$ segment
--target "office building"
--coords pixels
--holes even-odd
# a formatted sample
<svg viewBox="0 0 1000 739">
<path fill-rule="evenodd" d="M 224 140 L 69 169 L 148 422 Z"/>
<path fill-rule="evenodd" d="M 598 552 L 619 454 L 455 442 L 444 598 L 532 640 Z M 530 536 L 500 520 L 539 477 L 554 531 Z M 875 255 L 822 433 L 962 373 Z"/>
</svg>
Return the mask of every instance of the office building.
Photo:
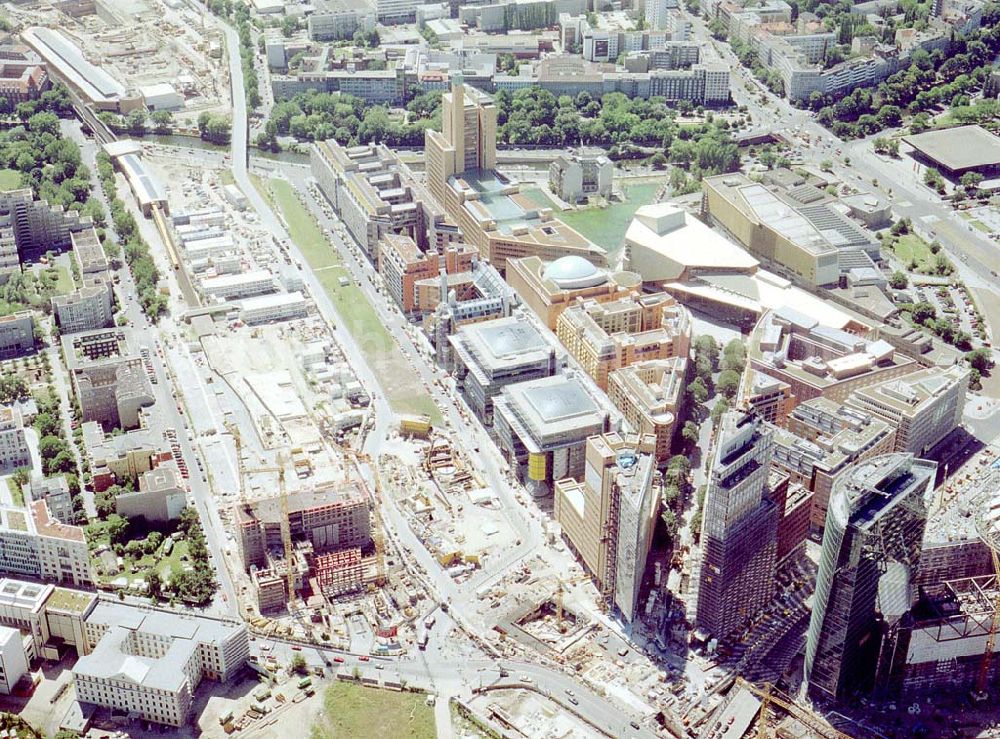
<svg viewBox="0 0 1000 739">
<path fill-rule="evenodd" d="M 641 276 L 631 272 L 613 272 L 602 268 L 579 256 L 566 256 L 547 263 L 536 255 L 522 258 L 508 260 L 506 277 L 510 285 L 525 303 L 549 329 L 555 331 L 559 317 L 564 310 L 579 300 L 610 302 L 642 293 Z"/>
<path fill-rule="evenodd" d="M 16 629 L 27 637 L 24 642 L 27 659 L 30 664 L 42 659 L 58 662 L 73 648 L 80 657 L 90 652 L 86 638 L 84 621 L 96 605 L 98 598 L 96 594 L 52 585 L 4 578 L 0 582 L 0 624 Z"/>
<path fill-rule="evenodd" d="M 659 486 L 653 484 L 657 474 L 653 454 L 654 440 L 652 436 L 610 433 L 593 436 L 587 440 L 584 480 L 562 479 L 555 482 L 554 515 L 570 547 L 580 558 L 610 607 L 617 610 L 626 622 L 632 622 L 638 614 L 639 595 L 659 508 Z"/>
<path fill-rule="evenodd" d="M 107 272 L 109 264 L 102 244 L 95 228 L 89 227 L 70 233 L 70 239 L 74 255 L 80 268 L 81 273 L 85 278 L 89 275 L 102 275 Z"/>
<path fill-rule="evenodd" d="M 402 234 L 385 234 L 378 245 L 377 266 L 386 288 L 402 312 L 409 316 L 418 316 L 434 310 L 441 298 L 441 287 L 442 273 L 449 290 L 454 289 L 458 292 L 463 292 L 470 287 L 473 280 L 473 267 L 478 253 L 472 247 L 459 243 L 446 245 L 440 250 L 433 248 L 422 252 L 410 236 Z"/>
<path fill-rule="evenodd" d="M 872 415 L 829 399 L 820 397 L 798 405 L 788 418 L 787 428 L 775 432 L 775 448 L 771 464 L 789 475 L 792 482 L 803 485 L 813 493 L 810 521 L 810 531 L 815 538 L 821 537 L 826 520 L 829 499 L 837 478 L 855 463 L 892 452 L 895 448 L 896 430 L 892 425 Z"/>
<path fill-rule="evenodd" d="M 594 196 L 610 198 L 613 186 L 613 164 L 603 150 L 591 147 L 584 147 L 559 156 L 549 166 L 549 187 L 559 198 L 568 203 L 573 204 L 582 199 Z"/>
<path fill-rule="evenodd" d="M 23 635 L 21 631 L 7 626 L 0 626 L 0 694 L 8 695 L 12 693 L 20 680 L 28 673 L 29 666 L 24 641 L 31 638 Z"/>
<path fill-rule="evenodd" d="M 24 310 L 0 317 L 0 359 L 8 359 L 18 357 L 33 351 L 35 347 L 34 324 L 34 316 L 31 310 Z"/>
<path fill-rule="evenodd" d="M 46 500 L 32 501 L 27 508 L 0 507 L 0 570 L 7 574 L 28 576 L 50 582 L 69 582 L 80 587 L 94 584 L 89 552 L 82 528 L 61 523 L 50 515 Z"/>
<path fill-rule="evenodd" d="M 561 313 L 557 322 L 556 335 L 568 351 L 602 390 L 607 390 L 609 373 L 640 362 L 687 356 L 690 350 L 691 328 L 691 314 L 673 298 L 665 293 L 647 293 L 609 302 L 579 301 Z"/>
<path fill-rule="evenodd" d="M 101 601 L 86 619 L 86 632 L 92 651 L 78 660 L 73 668 L 73 680 L 77 700 L 136 716 L 145 721 L 179 727 L 187 722 L 196 691 L 203 678 L 227 683 L 242 671 L 249 657 L 249 635 L 246 625 L 238 622 L 137 607 L 115 602 Z"/>
<path fill-rule="evenodd" d="M 733 636 L 747 621 L 757 616 L 770 601 L 774 593 L 777 550 L 777 527 L 779 515 L 769 489 L 769 471 L 773 446 L 772 431 L 746 411 L 734 410 L 724 415 L 717 433 L 703 508 L 700 569 L 697 590 L 695 621 L 698 626 L 718 638 Z"/>
<path fill-rule="evenodd" d="M 874 385 L 857 389 L 846 401 L 849 405 L 883 420 L 896 429 L 895 451 L 924 455 L 961 424 L 970 373 L 968 367 L 953 365 L 945 369 L 928 368 Z"/>
<path fill-rule="evenodd" d="M 9 474 L 20 468 L 26 467 L 30 469 L 32 465 L 32 460 L 27 438 L 28 431 L 24 426 L 20 411 L 14 406 L 0 407 L 0 474 Z"/>
<path fill-rule="evenodd" d="M 117 514 L 128 519 L 141 518 L 148 523 L 163 523 L 178 519 L 187 504 L 187 493 L 179 470 L 174 462 L 161 464 L 139 476 L 139 491 L 122 493 L 115 498 L 115 510 Z"/>
<path fill-rule="evenodd" d="M 754 327 L 747 341 L 747 360 L 754 370 L 786 383 L 790 386 L 792 408 L 799 403 L 822 396 L 843 404 L 857 390 L 911 373 L 916 367 L 915 362 L 899 353 L 886 341 L 866 338 L 871 332 L 867 325 L 851 319 L 840 328 L 830 324 L 825 316 L 788 307 L 783 307 L 765 314 Z"/>
<path fill-rule="evenodd" d="M 856 465 L 838 480 L 830 501 L 807 640 L 804 672 L 810 696 L 836 701 L 850 694 L 891 688 L 891 678 L 906 655 L 906 645 L 898 643 L 898 627 L 913 605 L 914 587 L 927 516 L 928 499 L 934 485 L 937 464 L 898 453 L 871 459 Z"/>
<path fill-rule="evenodd" d="M 519 185 L 495 171 L 496 159 L 497 111 L 490 98 L 475 88 L 465 85 L 461 74 L 454 76 L 451 91 L 444 94 L 442 104 L 442 133 L 429 129 L 425 132 L 426 178 L 429 190 L 459 228 L 466 242 L 476 247 L 480 255 L 503 272 L 507 259 L 536 255 L 548 260 L 572 254 L 585 257 L 599 264 L 607 262 L 605 252 L 572 229 L 555 219 L 550 208 L 541 208 L 519 192 Z"/>
<path fill-rule="evenodd" d="M 519 315 L 464 326 L 448 338 L 451 348 L 452 365 L 457 387 L 476 416 L 488 425 L 492 423 L 494 414 L 494 399 L 507 385 L 548 377 L 557 372 L 556 349 L 527 316 Z"/>
<path fill-rule="evenodd" d="M 106 430 L 117 428 L 125 430 L 139 427 L 141 410 L 155 402 L 149 378 L 141 357 L 133 349 L 129 336 L 124 330 L 115 328 L 74 334 L 62 338 L 63 350 L 81 408 L 84 422 L 97 421 Z"/>
<path fill-rule="evenodd" d="M 654 454 L 657 465 L 666 464 L 671 455 L 678 414 L 683 400 L 682 392 L 686 386 L 688 362 L 684 356 L 677 356 L 670 359 L 642 361 L 612 372 L 608 376 L 608 396 L 630 428 L 643 435 L 651 435 L 654 439 Z"/>
<path fill-rule="evenodd" d="M 354 3 L 344 0 L 322 0 L 315 4 L 314 11 L 307 17 L 307 27 L 309 38 L 314 41 L 326 42 L 352 39 L 356 31 L 372 31 L 375 27 L 375 14 L 367 3 L 358 2 Z"/>
<path fill-rule="evenodd" d="M 110 282 L 100 278 L 92 278 L 84 285 L 65 295 L 56 295 L 51 298 L 52 312 L 62 335 L 111 327 L 114 323 L 114 298 Z"/>
<path fill-rule="evenodd" d="M 572 374 L 565 374 L 508 385 L 494 400 L 494 424 L 497 440 L 502 453 L 534 497 L 544 497 L 551 492 L 554 481 L 569 477 L 580 479 L 584 472 L 587 437 L 610 430 L 610 415 L 596 394 L 581 378 Z"/>
<path fill-rule="evenodd" d="M 460 238 L 458 230 L 446 217 L 443 208 L 428 190 L 414 175 L 407 164 L 400 159 L 397 154 L 381 144 L 346 147 L 332 139 L 315 143 L 310 152 L 310 167 L 319 187 L 348 231 L 374 263 L 377 257 L 379 242 L 388 234 L 402 234 L 412 238 L 420 250 L 439 249 Z"/>
</svg>

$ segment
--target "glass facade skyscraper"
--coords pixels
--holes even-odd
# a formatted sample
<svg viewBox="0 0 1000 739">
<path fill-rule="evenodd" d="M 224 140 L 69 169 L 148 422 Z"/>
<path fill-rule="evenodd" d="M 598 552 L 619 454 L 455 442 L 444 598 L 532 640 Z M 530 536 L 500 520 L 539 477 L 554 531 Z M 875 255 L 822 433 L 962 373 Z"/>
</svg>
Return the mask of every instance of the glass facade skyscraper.
<svg viewBox="0 0 1000 739">
<path fill-rule="evenodd" d="M 898 625 L 915 601 L 915 579 L 927 516 L 928 496 L 934 485 L 937 464 L 898 453 L 869 459 L 844 472 L 834 486 L 827 515 L 813 607 L 806 645 L 805 676 L 811 697 L 835 700 L 850 692 L 868 692 L 889 687 L 893 675 L 898 673 L 899 661 L 905 659 L 906 645 L 897 643 Z"/>
</svg>

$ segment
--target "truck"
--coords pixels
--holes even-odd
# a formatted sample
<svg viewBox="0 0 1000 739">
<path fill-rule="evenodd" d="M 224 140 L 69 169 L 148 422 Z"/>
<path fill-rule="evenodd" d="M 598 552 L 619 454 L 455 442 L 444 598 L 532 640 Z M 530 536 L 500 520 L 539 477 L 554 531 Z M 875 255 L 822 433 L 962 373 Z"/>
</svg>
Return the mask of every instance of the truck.
<svg viewBox="0 0 1000 739">
<path fill-rule="evenodd" d="M 426 650 L 428 638 L 427 630 L 422 623 L 417 630 L 417 645 L 420 650 Z"/>
<path fill-rule="evenodd" d="M 425 628 L 429 630 L 433 627 L 436 622 L 436 617 L 432 614 L 427 616 L 424 620 L 424 624 Z"/>
<path fill-rule="evenodd" d="M 312 678 L 306 677 L 299 681 L 298 686 L 298 690 L 304 690 L 312 685 Z"/>
</svg>

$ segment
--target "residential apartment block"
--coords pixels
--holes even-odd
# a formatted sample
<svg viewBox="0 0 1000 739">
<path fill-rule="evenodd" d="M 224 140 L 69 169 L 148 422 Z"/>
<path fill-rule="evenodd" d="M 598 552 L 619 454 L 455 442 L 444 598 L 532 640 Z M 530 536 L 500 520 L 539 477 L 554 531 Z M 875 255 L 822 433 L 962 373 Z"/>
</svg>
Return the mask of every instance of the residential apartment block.
<svg viewBox="0 0 1000 739">
<path fill-rule="evenodd" d="M 676 356 L 670 359 L 642 361 L 612 372 L 608 376 L 608 396 L 630 427 L 644 435 L 651 435 L 654 439 L 654 456 L 658 465 L 664 465 L 671 455 L 677 420 L 687 382 L 688 360 L 683 356 Z"/>
<path fill-rule="evenodd" d="M 610 198 L 613 186 L 613 165 L 604 150 L 593 148 L 583 148 L 558 156 L 549 166 L 549 188 L 564 201 L 573 204 L 583 198 L 594 196 Z"/>
<path fill-rule="evenodd" d="M 27 437 L 29 430 L 25 427 L 19 410 L 14 407 L 0 407 L 0 474 L 9 474 L 18 468 L 31 468 L 33 465 Z M 35 434 L 34 429 L 29 432 Z"/>
<path fill-rule="evenodd" d="M 149 378 L 141 358 L 131 345 L 130 337 L 124 330 L 115 328 L 74 334 L 61 338 L 68 368 L 73 379 L 75 393 L 80 404 L 84 422 L 97 421 L 107 430 L 115 428 L 129 429 L 139 427 L 141 409 L 155 402 Z"/>
<path fill-rule="evenodd" d="M 478 253 L 471 247 L 458 243 L 447 245 L 440 250 L 433 248 L 422 252 L 410 236 L 401 234 L 386 234 L 378 244 L 377 267 L 389 293 L 405 315 L 422 315 L 435 309 L 441 297 L 443 279 L 448 290 L 455 289 L 459 291 L 469 287 L 473 279 L 473 269 Z"/>
</svg>

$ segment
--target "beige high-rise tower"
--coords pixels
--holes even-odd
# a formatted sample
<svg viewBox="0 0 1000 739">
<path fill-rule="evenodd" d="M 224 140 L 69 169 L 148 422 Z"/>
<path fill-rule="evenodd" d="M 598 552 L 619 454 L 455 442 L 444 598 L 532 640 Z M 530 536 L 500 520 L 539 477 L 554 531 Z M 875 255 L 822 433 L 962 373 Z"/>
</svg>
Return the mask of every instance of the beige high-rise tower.
<svg viewBox="0 0 1000 739">
<path fill-rule="evenodd" d="M 442 104 L 442 133 L 427 129 L 425 140 L 427 177 L 429 189 L 441 203 L 448 203 L 447 187 L 449 178 L 471 170 L 492 170 L 496 163 L 497 110 L 490 98 L 475 88 L 465 88 L 462 75 L 455 75 L 451 92 L 443 94 Z"/>
</svg>

